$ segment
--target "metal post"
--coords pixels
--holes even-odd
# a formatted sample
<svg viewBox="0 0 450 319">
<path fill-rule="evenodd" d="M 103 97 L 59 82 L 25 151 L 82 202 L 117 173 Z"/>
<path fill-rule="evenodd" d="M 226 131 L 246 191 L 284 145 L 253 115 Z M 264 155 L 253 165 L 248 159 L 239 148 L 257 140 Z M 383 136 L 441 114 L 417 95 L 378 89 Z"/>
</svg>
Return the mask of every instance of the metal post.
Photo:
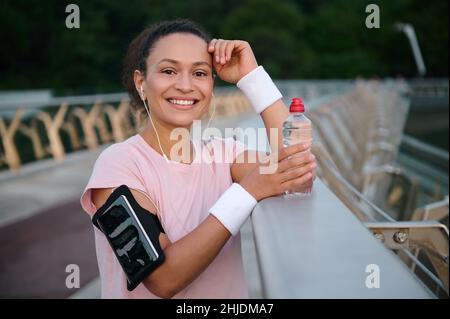
<svg viewBox="0 0 450 319">
<path fill-rule="evenodd" d="M 412 49 L 415 60 L 418 70 L 419 76 L 421 77 L 425 76 L 426 72 L 426 68 L 423 59 L 418 42 L 413 26 L 411 24 L 403 23 L 396 23 L 395 26 L 396 30 L 404 32 L 408 38 L 409 41 Z"/>
</svg>

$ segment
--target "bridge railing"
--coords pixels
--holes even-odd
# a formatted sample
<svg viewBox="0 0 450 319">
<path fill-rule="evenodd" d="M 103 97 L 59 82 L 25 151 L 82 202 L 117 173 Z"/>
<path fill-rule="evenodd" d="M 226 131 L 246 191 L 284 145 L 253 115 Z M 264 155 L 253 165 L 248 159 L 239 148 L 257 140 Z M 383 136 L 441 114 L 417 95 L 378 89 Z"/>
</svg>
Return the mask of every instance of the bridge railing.
<svg viewBox="0 0 450 319">
<path fill-rule="evenodd" d="M 335 194 L 366 227 L 373 232 L 374 236 L 388 248 L 396 252 L 401 259 L 434 291 L 437 296 L 448 296 L 448 288 L 449 280 L 448 276 L 449 234 L 448 229 L 443 222 L 448 216 L 448 197 L 443 201 L 429 205 L 415 210 L 411 221 L 397 221 L 361 193 L 342 176 L 323 147 L 319 143 L 313 146 L 318 159 L 321 175 Z"/>
<path fill-rule="evenodd" d="M 259 281 L 260 293 L 263 298 L 434 298 L 435 296 L 400 259 L 383 246 L 337 197 L 320 180 L 316 179 L 312 194 L 307 197 L 278 197 L 265 199 L 257 205 L 252 214 L 251 220 L 252 230 L 255 246 L 256 263 L 259 270 Z"/>
<path fill-rule="evenodd" d="M 143 123 L 141 114 L 131 112 L 128 99 L 124 93 L 115 94 L 54 98 L 49 101 L 36 103 L 30 102 L 22 106 L 15 104 L 3 105 L 0 111 L 0 166 L 18 172 L 23 163 L 50 157 L 58 161 L 64 160 L 66 153 L 83 149 L 95 149 L 101 144 L 121 141 L 137 132 Z M 215 117 L 232 116 L 245 112 L 251 109 L 248 101 L 239 91 L 219 90 L 214 99 L 215 106 Z M 214 111 L 210 107 L 209 112 Z"/>
<path fill-rule="evenodd" d="M 448 232 L 447 227 L 439 221 L 448 216 L 448 207 L 440 207 L 441 219 L 431 221 L 423 219 L 406 222 L 398 222 L 392 212 L 384 209 L 390 205 L 402 213 L 406 210 L 421 211 L 413 204 L 414 191 L 410 177 L 394 164 L 402 138 L 402 133 L 408 110 L 408 104 L 394 87 L 385 87 L 376 83 L 361 83 L 341 95 L 337 94 L 310 107 L 307 116 L 312 119 L 315 131 L 313 149 L 318 161 L 318 173 L 321 179 L 315 186 L 313 197 L 294 200 L 287 198 L 270 199 L 261 203 L 262 209 L 256 209 L 252 218 L 257 257 L 261 274 L 261 285 L 264 296 L 291 297 L 320 297 L 368 296 L 364 286 L 349 274 L 330 272 L 355 284 L 347 294 L 325 289 L 328 273 L 320 270 L 333 265 L 345 265 L 348 269 L 362 262 L 364 252 L 376 251 L 368 240 L 360 239 L 361 247 L 352 242 L 347 244 L 350 248 L 348 252 L 338 244 L 350 239 L 361 228 L 372 233 L 374 238 L 384 245 L 388 253 L 391 249 L 397 256 L 397 261 L 403 261 L 406 269 L 400 270 L 421 281 L 438 297 L 448 296 Z M 359 227 L 353 228 L 352 223 L 343 216 L 338 218 L 339 222 L 327 215 L 327 211 L 337 211 L 344 215 L 353 214 L 360 222 Z M 263 127 L 262 120 L 255 118 L 239 124 L 243 127 Z M 397 293 L 407 298 L 409 294 L 399 279 Z M 327 192 L 322 186 L 323 181 L 335 195 L 328 197 Z M 315 245 L 321 238 L 328 238 L 327 245 Z M 328 235 L 336 233 L 336 228 L 346 230 L 335 237 Z M 385 290 L 381 295 L 387 298 L 393 291 Z M 315 256 L 321 256 L 322 266 Z M 343 256 L 336 256 L 336 250 Z M 320 218 L 322 214 L 326 215 L 325 219 Z M 286 253 L 286 244 L 290 253 Z M 341 209 L 343 203 L 346 209 Z"/>
<path fill-rule="evenodd" d="M 334 192 L 351 210 L 388 248 L 393 249 L 415 270 L 420 272 L 425 281 L 441 293 L 448 295 L 448 229 L 443 222 L 448 218 L 448 205 L 440 210 L 444 215 L 432 223 L 427 221 L 399 222 L 395 220 L 407 220 L 407 216 L 416 216 L 422 208 L 416 207 L 419 182 L 396 165 L 395 161 L 401 144 L 411 140 L 403 137 L 403 130 L 408 112 L 409 103 L 395 87 L 368 83 L 355 87 L 353 92 L 344 95 L 337 104 L 327 104 L 314 110 L 310 115 L 318 132 L 319 141 L 313 148 L 318 157 L 321 173 Z M 433 149 L 426 153 L 441 164 L 445 159 L 441 153 L 437 154 Z M 327 129 L 326 135 L 322 133 Z M 419 250 L 422 254 L 419 258 Z"/>
</svg>

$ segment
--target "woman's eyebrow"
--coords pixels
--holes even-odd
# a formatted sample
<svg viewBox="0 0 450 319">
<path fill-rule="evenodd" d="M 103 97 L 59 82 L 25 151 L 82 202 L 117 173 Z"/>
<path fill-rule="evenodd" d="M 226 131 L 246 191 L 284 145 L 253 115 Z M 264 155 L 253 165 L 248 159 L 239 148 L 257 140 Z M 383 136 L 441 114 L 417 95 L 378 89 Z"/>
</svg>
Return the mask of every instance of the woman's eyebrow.
<svg viewBox="0 0 450 319">
<path fill-rule="evenodd" d="M 202 65 L 206 65 L 211 68 L 212 68 L 210 64 L 208 62 L 200 61 L 198 62 L 193 63 L 194 66 Z"/>
<path fill-rule="evenodd" d="M 175 64 L 179 64 L 179 61 L 174 60 L 172 59 L 168 59 L 166 58 L 159 61 L 158 64 L 161 64 L 163 62 L 167 62 Z M 208 67 L 212 68 L 210 64 L 207 62 L 203 61 L 193 62 L 193 66 L 203 65 L 207 65 Z"/>
</svg>

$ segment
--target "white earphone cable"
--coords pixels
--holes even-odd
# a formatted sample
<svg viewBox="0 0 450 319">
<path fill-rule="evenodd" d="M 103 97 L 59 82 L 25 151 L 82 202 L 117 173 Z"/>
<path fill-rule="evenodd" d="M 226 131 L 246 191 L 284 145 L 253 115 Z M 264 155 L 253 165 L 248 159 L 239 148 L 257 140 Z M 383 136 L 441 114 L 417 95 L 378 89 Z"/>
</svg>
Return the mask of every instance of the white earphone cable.
<svg viewBox="0 0 450 319">
<path fill-rule="evenodd" d="M 153 128 L 155 131 L 157 138 L 158 143 L 161 151 L 163 155 L 163 156 L 167 162 L 169 162 L 168 158 L 164 152 L 162 148 L 162 146 L 160 140 L 159 135 L 153 122 L 149 110 L 145 101 L 145 98 L 142 98 L 144 105 L 150 120 Z"/>
<path fill-rule="evenodd" d="M 216 105 L 216 101 L 215 98 L 214 93 L 212 93 L 213 105 L 213 110 L 208 121 L 207 126 L 205 130 L 209 128 L 210 124 L 212 119 L 215 114 Z"/>
</svg>

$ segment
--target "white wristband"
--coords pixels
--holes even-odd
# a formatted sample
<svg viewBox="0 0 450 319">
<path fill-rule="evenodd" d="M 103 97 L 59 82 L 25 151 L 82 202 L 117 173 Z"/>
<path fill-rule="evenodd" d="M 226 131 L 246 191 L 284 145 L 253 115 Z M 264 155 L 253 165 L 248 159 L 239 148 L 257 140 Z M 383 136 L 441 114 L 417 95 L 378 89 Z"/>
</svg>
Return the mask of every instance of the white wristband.
<svg viewBox="0 0 450 319">
<path fill-rule="evenodd" d="M 259 114 L 276 101 L 282 98 L 282 95 L 270 77 L 268 73 L 264 70 L 263 66 L 259 66 L 250 72 L 238 81 L 236 85 L 246 96 L 250 101 L 256 112 Z"/>
<path fill-rule="evenodd" d="M 209 211 L 213 215 L 229 230 L 232 235 L 236 235 L 250 214 L 257 202 L 255 198 L 251 195 L 240 185 L 234 182 L 221 196 Z"/>
</svg>

